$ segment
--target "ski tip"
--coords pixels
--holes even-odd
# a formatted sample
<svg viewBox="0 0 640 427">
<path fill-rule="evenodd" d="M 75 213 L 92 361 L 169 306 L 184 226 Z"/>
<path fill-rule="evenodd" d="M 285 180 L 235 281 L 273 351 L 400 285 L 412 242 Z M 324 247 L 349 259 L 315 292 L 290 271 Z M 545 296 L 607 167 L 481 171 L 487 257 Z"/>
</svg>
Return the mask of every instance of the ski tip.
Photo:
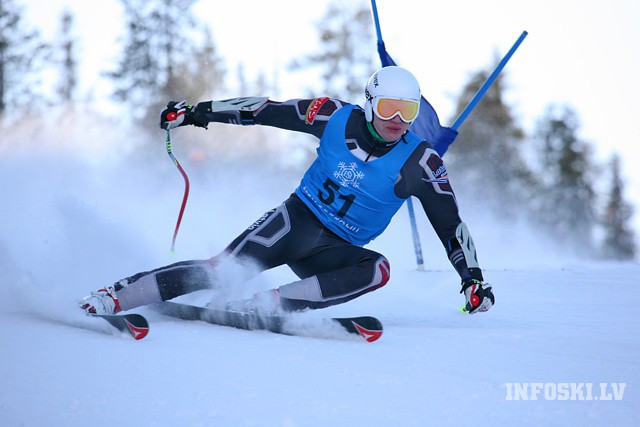
<svg viewBox="0 0 640 427">
<path fill-rule="evenodd" d="M 121 332 L 128 332 L 134 339 L 139 340 L 147 336 L 149 329 L 149 323 L 142 315 L 136 314 L 94 314 L 88 313 L 89 317 L 101 318 L 105 320 L 115 328 Z"/>
<path fill-rule="evenodd" d="M 148 327 L 142 327 L 136 326 L 127 321 L 127 325 L 129 329 L 131 334 L 135 340 L 140 340 L 147 336 L 149 329 Z"/>
<path fill-rule="evenodd" d="M 129 330 L 131 334 L 135 340 L 140 340 L 147 336 L 149 330 L 148 323 L 146 326 L 142 325 L 138 325 L 138 326 L 135 325 L 131 322 L 126 319 L 125 320 L 125 321 Z"/>
<path fill-rule="evenodd" d="M 357 323 L 356 321 L 352 321 L 353 326 L 364 340 L 368 342 L 373 342 L 377 340 L 381 337 L 383 332 L 382 329 L 376 330 L 369 329 L 365 328 Z"/>
</svg>

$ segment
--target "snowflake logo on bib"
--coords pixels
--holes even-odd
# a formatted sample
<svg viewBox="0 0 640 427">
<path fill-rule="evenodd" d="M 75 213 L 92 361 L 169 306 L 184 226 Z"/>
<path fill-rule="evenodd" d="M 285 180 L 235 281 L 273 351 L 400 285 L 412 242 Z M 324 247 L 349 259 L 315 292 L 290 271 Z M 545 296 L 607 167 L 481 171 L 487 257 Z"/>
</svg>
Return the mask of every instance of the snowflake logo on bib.
<svg viewBox="0 0 640 427">
<path fill-rule="evenodd" d="M 344 162 L 338 162 L 338 170 L 334 171 L 333 176 L 339 180 L 340 180 L 340 185 L 347 187 L 350 185 L 354 188 L 359 188 L 359 180 L 364 179 L 364 173 L 357 170 L 357 165 L 355 162 L 351 162 L 348 167 Z"/>
</svg>

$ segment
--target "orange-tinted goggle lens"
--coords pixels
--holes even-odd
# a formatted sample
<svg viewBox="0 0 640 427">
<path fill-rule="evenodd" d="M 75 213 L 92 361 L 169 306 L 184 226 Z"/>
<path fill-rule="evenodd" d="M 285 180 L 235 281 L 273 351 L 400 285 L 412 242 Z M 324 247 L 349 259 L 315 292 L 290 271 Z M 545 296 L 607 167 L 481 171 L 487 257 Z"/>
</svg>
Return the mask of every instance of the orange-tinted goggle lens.
<svg viewBox="0 0 640 427">
<path fill-rule="evenodd" d="M 376 113 L 382 120 L 390 120 L 397 114 L 399 114 L 402 120 L 406 122 L 410 122 L 414 121 L 418 113 L 419 104 L 415 101 L 386 98 L 378 98 L 376 104 Z"/>
</svg>

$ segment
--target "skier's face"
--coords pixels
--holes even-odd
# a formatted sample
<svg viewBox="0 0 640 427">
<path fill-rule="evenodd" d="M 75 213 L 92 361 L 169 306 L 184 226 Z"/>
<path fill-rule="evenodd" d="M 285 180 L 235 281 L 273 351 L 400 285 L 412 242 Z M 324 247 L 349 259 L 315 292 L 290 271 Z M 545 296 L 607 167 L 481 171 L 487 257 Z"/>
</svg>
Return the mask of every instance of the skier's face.
<svg viewBox="0 0 640 427">
<path fill-rule="evenodd" d="M 390 120 L 385 120 L 381 119 L 374 114 L 373 117 L 373 125 L 377 132 L 384 140 L 388 142 L 392 142 L 398 140 L 407 130 L 410 124 L 405 122 L 397 115 Z"/>
</svg>

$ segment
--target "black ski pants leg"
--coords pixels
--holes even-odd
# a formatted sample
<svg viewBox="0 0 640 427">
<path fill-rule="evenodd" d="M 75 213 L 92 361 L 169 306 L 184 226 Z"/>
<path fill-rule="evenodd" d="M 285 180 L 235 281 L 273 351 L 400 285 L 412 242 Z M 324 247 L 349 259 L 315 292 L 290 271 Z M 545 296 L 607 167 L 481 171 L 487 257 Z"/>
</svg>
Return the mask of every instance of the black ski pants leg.
<svg viewBox="0 0 640 427">
<path fill-rule="evenodd" d="M 290 310 L 297 310 L 305 308 L 320 308 L 342 303 L 384 286 L 388 282 L 390 270 L 389 264 L 385 257 L 378 253 L 349 243 L 325 228 L 297 196 L 293 195 L 279 207 L 266 213 L 228 246 L 227 252 L 239 258 L 251 259 L 266 270 L 286 263 L 301 280 L 284 286 L 280 288 L 283 307 Z"/>
</svg>

